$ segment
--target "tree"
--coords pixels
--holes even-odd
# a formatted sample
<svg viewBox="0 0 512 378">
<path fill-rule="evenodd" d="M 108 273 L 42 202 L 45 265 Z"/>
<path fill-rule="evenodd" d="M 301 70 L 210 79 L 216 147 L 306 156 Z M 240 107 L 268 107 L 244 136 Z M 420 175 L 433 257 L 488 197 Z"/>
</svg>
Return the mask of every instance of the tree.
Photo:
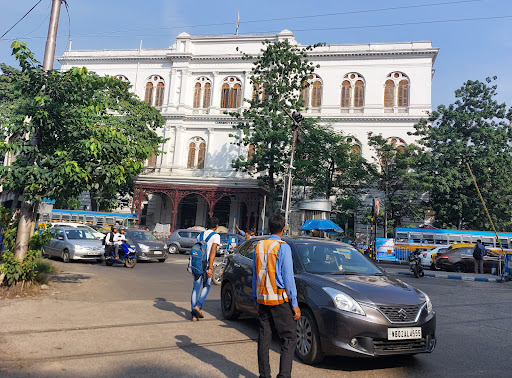
<svg viewBox="0 0 512 378">
<path fill-rule="evenodd" d="M 497 78 L 487 78 L 485 82 L 468 80 L 455 93 L 456 101 L 448 106 L 441 105 L 429 115 L 429 119 L 419 122 L 414 133 L 420 140 L 423 151 L 418 162 L 418 172 L 423 172 L 422 177 L 430 194 L 430 204 L 435 212 L 436 226 L 444 228 L 475 229 L 490 229 L 490 225 L 471 178 L 466 163 L 470 164 L 495 225 L 498 229 L 505 230 L 511 226 L 512 184 L 512 110 L 507 108 L 505 103 L 498 103 L 495 98 L 497 93 L 497 86 L 492 84 Z"/>
<path fill-rule="evenodd" d="M 309 118 L 303 121 L 306 125 L 302 143 L 297 144 L 297 159 L 295 163 L 295 184 L 308 187 L 314 196 L 329 199 L 333 196 L 336 197 L 334 210 L 338 215 L 339 221 L 345 222 L 348 215 L 358 207 L 363 189 L 373 174 L 373 166 L 366 161 L 360 152 L 360 147 L 355 143 L 353 138 L 335 130 L 331 127 L 318 125 L 314 119 Z"/>
<path fill-rule="evenodd" d="M 288 40 L 273 42 L 267 40 L 263 42 L 264 48 L 261 55 L 256 57 L 243 53 L 243 59 L 252 60 L 254 65 L 250 79 L 254 87 L 254 97 L 249 100 L 250 108 L 244 110 L 241 114 L 237 112 L 230 113 L 239 122 L 233 127 L 242 133 L 230 135 L 237 140 L 236 144 L 250 147 L 250 158 L 242 155 L 233 161 L 232 166 L 237 170 L 250 173 L 251 175 L 258 174 L 258 178 L 269 191 L 273 200 L 277 196 L 276 184 L 280 174 L 284 173 L 289 165 L 291 136 L 291 121 L 282 109 L 287 109 L 290 113 L 294 110 L 300 111 L 304 106 L 304 101 L 301 95 L 301 90 L 308 86 L 308 80 L 316 66 L 308 60 L 307 53 L 321 44 L 300 48 L 290 44 Z"/>
<path fill-rule="evenodd" d="M 147 158 L 157 151 L 163 140 L 154 131 L 165 122 L 157 110 L 139 100 L 129 89 L 128 85 L 112 77 L 101 77 L 83 68 L 73 68 L 65 72 L 43 71 L 24 42 L 14 42 L 12 46 L 14 54 L 28 80 L 17 84 L 16 88 L 20 91 L 21 99 L 4 128 L 8 138 L 3 146 L 3 152 L 10 152 L 16 159 L 9 167 L 0 167 L 0 175 L 4 190 L 24 195 L 17 235 L 15 251 L 18 258 L 23 258 L 27 250 L 32 225 L 39 201 L 45 198 L 64 201 L 74 198 L 84 191 L 115 193 L 118 186 L 127 182 L 129 178 L 140 173 Z"/>
<path fill-rule="evenodd" d="M 423 216 L 423 201 L 421 200 L 422 186 L 415 173 L 418 168 L 415 164 L 419 149 L 415 144 L 403 145 L 397 145 L 396 141 L 383 138 L 380 134 L 374 134 L 370 132 L 368 135 L 368 144 L 375 152 L 375 160 L 378 169 L 375 172 L 375 186 L 383 196 L 383 201 L 381 201 L 384 218 L 385 237 L 387 237 L 388 228 L 400 226 L 404 217 L 415 218 L 417 219 Z"/>
</svg>

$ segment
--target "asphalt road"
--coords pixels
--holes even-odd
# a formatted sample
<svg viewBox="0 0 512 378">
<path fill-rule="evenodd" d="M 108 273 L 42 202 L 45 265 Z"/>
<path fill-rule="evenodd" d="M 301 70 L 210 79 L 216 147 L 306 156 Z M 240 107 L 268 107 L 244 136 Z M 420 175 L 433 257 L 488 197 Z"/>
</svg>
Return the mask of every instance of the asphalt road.
<svg viewBox="0 0 512 378">
<path fill-rule="evenodd" d="M 166 263 L 138 263 L 134 269 L 93 264 L 54 262 L 63 271 L 55 288 L 44 298 L 16 301 L 0 300 L 0 313 L 3 319 L 0 334 L 0 376 L 80 377 L 84 376 L 115 377 L 165 376 L 218 377 L 257 377 L 256 341 L 258 324 L 253 318 L 225 322 L 220 312 L 220 286 L 213 286 L 204 307 L 205 319 L 193 324 L 189 319 L 191 279 L 186 270 L 187 256 L 171 255 Z M 413 284 L 430 295 L 437 315 L 437 347 L 432 354 L 417 355 L 411 358 L 355 359 L 330 357 L 318 366 L 307 366 L 295 360 L 293 368 L 293 377 L 406 377 L 512 376 L 512 368 L 508 362 L 512 343 L 512 283 L 492 283 L 426 278 L 419 279 L 390 273 L 396 277 Z M 273 372 L 277 373 L 279 356 L 276 342 L 270 355 Z"/>
</svg>

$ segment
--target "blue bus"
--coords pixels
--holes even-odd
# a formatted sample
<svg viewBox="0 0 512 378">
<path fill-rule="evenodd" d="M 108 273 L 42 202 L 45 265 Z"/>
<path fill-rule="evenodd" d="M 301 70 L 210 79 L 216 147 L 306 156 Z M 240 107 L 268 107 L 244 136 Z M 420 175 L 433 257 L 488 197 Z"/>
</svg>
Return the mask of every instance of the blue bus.
<svg viewBox="0 0 512 378">
<path fill-rule="evenodd" d="M 80 223 L 96 225 L 99 225 L 106 228 L 109 228 L 114 225 L 120 225 L 124 227 L 128 227 L 138 223 L 138 218 L 137 214 L 126 214 L 106 212 L 102 212 L 79 210 L 54 209 L 49 213 L 41 213 L 39 216 L 39 222 L 42 223 L 61 222 Z"/>
</svg>

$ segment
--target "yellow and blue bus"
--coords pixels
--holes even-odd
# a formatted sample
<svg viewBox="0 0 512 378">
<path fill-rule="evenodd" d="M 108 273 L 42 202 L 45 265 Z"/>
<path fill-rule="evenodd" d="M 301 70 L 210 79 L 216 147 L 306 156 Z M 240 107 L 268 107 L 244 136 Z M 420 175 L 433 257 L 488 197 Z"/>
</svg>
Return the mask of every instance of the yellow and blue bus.
<svg viewBox="0 0 512 378">
<path fill-rule="evenodd" d="M 449 246 L 455 244 L 475 244 L 479 238 L 487 249 L 494 251 L 498 253 L 502 253 L 500 246 L 500 240 L 505 253 L 510 253 L 512 246 L 512 233 L 497 232 L 499 240 L 497 240 L 494 232 L 484 231 L 451 230 L 437 229 L 414 228 L 396 228 L 395 232 L 394 245 L 395 252 L 404 251 L 410 251 L 418 249 L 425 251 L 443 245 Z"/>
<path fill-rule="evenodd" d="M 138 223 L 138 218 L 137 214 L 125 214 L 105 212 L 78 210 L 52 209 L 51 213 L 44 213 L 39 214 L 39 223 L 63 222 L 78 223 L 82 223 L 94 225 L 99 225 L 106 228 L 109 228 L 114 225 L 120 225 L 123 227 L 128 227 Z"/>
</svg>

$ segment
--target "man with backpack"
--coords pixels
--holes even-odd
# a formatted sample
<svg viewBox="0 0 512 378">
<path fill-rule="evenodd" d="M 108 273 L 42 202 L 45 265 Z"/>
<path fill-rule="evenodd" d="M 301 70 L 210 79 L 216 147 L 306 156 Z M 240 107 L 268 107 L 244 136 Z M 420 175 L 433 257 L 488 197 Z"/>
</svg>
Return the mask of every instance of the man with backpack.
<svg viewBox="0 0 512 378">
<path fill-rule="evenodd" d="M 476 244 L 473 249 L 474 264 L 475 270 L 475 274 L 478 274 L 478 266 L 481 274 L 483 274 L 483 258 L 485 254 L 485 247 L 482 243 L 480 239 L 478 239 Z"/>
<path fill-rule="evenodd" d="M 215 217 L 210 218 L 207 226 L 208 230 L 203 232 L 197 237 L 197 241 L 192 248 L 190 252 L 190 257 L 188 271 L 192 273 L 194 277 L 194 282 L 191 295 L 192 321 L 196 321 L 204 316 L 202 312 L 202 306 L 209 292 L 212 282 L 213 265 L 216 254 L 217 248 L 220 244 L 220 235 L 216 233 L 219 220 Z"/>
</svg>

